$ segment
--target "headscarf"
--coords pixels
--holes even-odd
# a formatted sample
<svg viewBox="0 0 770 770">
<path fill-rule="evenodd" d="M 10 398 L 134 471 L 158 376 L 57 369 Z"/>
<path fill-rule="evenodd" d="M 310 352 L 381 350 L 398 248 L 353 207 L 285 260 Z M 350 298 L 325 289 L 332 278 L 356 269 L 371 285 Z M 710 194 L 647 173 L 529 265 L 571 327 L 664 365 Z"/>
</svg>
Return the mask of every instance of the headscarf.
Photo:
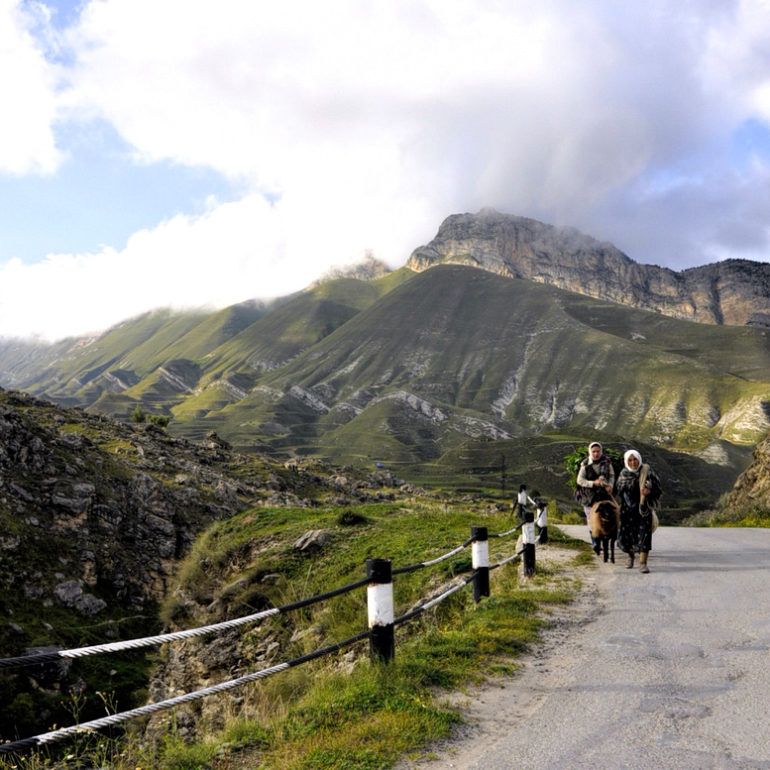
<svg viewBox="0 0 770 770">
<path fill-rule="evenodd" d="M 624 453 L 624 465 L 626 469 L 630 472 L 635 474 L 638 473 L 641 468 L 642 463 L 642 459 L 640 453 L 634 449 L 630 449 Z M 629 465 L 628 461 L 631 456 L 635 456 L 637 459 L 639 464 L 636 469 L 632 469 Z"/>
<path fill-rule="evenodd" d="M 595 441 L 590 443 L 588 447 L 589 455 L 590 455 L 591 450 L 594 446 L 598 446 L 601 451 L 603 451 L 603 447 L 602 447 L 601 443 Z"/>
</svg>

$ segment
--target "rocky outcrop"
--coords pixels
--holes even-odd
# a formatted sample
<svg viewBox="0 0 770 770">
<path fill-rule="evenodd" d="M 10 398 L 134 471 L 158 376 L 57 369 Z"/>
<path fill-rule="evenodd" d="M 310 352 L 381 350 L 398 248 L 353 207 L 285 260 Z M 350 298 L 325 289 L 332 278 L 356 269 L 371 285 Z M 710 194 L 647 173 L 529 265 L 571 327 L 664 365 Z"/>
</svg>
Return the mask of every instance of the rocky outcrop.
<svg viewBox="0 0 770 770">
<path fill-rule="evenodd" d="M 610 243 L 600 242 L 572 228 L 559 228 L 534 220 L 485 209 L 476 214 L 457 214 L 446 218 L 433 241 L 414 250 L 407 264 L 412 270 L 421 271 L 439 264 L 460 264 L 473 266 L 504 276 L 536 281 L 597 298 L 657 312 L 677 318 L 712 324 L 770 326 L 770 264 L 741 260 L 729 260 L 679 272 L 653 265 L 638 264 Z"/>
<path fill-rule="evenodd" d="M 770 514 L 770 435 L 755 447 L 751 464 L 738 478 L 733 489 L 726 498 L 723 506 L 725 511 L 743 514 Z"/>
<path fill-rule="evenodd" d="M 342 476 L 317 460 L 305 458 L 284 464 L 258 455 L 240 455 L 213 431 L 201 444 L 174 438 L 153 424 L 127 424 L 74 409 L 65 409 L 24 394 L 0 390 L 0 617 L 0 658 L 29 653 L 43 644 L 54 649 L 146 635 L 159 631 L 158 603 L 167 595 L 171 581 L 198 534 L 210 524 L 250 507 L 290 505 L 310 507 L 342 497 L 364 501 L 384 499 L 382 474 L 363 474 L 350 469 Z M 84 719 L 104 712 L 97 693 L 106 686 L 103 668 L 87 662 L 74 664 L 71 674 L 51 666 L 16 670 L 3 678 L 0 714 L 0 740 L 38 730 L 43 724 L 68 723 L 67 692 L 85 695 Z M 147 665 L 137 658 L 110 674 L 109 683 L 121 708 L 128 708 L 144 696 L 134 688 L 146 680 Z M 325 532 L 312 533 L 300 550 L 303 555 L 315 553 L 329 541 Z M 218 663 L 215 651 L 240 639 L 240 631 L 211 645 L 211 668 Z M 260 603 L 256 592 L 248 600 Z"/>
<path fill-rule="evenodd" d="M 292 545 L 293 549 L 302 553 L 316 553 L 322 551 L 332 538 L 329 532 L 322 530 L 310 530 L 298 538 Z"/>
<path fill-rule="evenodd" d="M 376 258 L 371 253 L 367 253 L 364 259 L 360 262 L 350 266 L 342 268 L 332 268 L 320 279 L 311 284 L 311 286 L 317 286 L 325 282 L 338 279 L 345 278 L 361 280 L 374 280 L 382 277 L 388 274 L 391 270 L 388 265 Z"/>
<path fill-rule="evenodd" d="M 21 393 L 0 391 L 0 537 L 0 590 L 75 609 L 89 615 L 104 609 L 103 599 L 136 610 L 163 597 L 179 558 L 187 552 L 198 532 L 213 521 L 233 515 L 250 504 L 313 506 L 322 498 L 337 499 L 341 494 L 359 500 L 380 499 L 381 478 L 354 473 L 343 479 L 318 460 L 297 460 L 285 465 L 256 455 L 247 458 L 232 451 L 230 444 L 212 431 L 198 444 L 171 437 L 155 426 L 127 424 L 88 414 L 78 409 L 64 409 Z M 50 556 L 50 568 L 42 568 Z M 84 584 L 96 593 L 84 592 Z"/>
<path fill-rule="evenodd" d="M 134 610 L 162 597 L 177 559 L 185 552 L 200 529 L 211 521 L 242 509 L 247 494 L 256 491 L 241 482 L 236 495 L 224 491 L 225 472 L 211 465 L 212 450 L 172 438 L 159 431 L 138 426 L 122 425 L 77 411 L 61 410 L 21 394 L 5 394 L 0 401 L 0 514 L 7 529 L 15 533 L 0 550 L 0 583 L 4 591 L 23 594 L 92 615 L 102 610 L 108 601 Z M 83 592 L 83 583 L 93 587 L 99 597 Z M 170 481 L 184 471 L 187 484 Z M 45 569 L 40 559 L 51 558 L 50 569 Z M 98 446 L 100 437 L 108 447 Z"/>
</svg>

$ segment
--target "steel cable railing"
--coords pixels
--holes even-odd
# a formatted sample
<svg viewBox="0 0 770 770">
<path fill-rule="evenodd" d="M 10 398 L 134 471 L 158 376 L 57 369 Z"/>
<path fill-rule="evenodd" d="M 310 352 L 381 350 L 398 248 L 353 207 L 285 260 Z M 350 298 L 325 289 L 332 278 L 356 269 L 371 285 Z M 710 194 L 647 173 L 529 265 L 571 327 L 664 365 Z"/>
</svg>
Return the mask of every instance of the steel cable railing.
<svg viewBox="0 0 770 770">
<path fill-rule="evenodd" d="M 440 563 L 450 558 L 460 552 L 473 542 L 473 538 L 469 538 L 464 542 L 453 549 L 434 559 L 392 569 L 392 575 L 396 575 L 405 574 Z"/>
<path fill-rule="evenodd" d="M 32 737 L 0 745 L 0 753 L 13 753 L 58 742 L 74 736 L 97 731 L 101 729 L 118 725 L 128 720 L 148 715 L 215 694 L 220 693 L 269 676 L 337 651 L 369 637 L 370 632 L 366 631 L 344 640 L 286 662 L 215 685 L 168 699 L 80 724 L 62 728 Z"/>
<path fill-rule="evenodd" d="M 152 636 L 73 649 L 0 659 L 0 668 L 39 664 L 64 659 L 75 659 L 93 655 L 137 649 L 195 637 L 239 627 L 272 616 L 306 607 L 351 591 L 368 584 L 368 579 L 364 578 L 324 593 L 288 604 L 231 620 L 191 629 Z"/>
<path fill-rule="evenodd" d="M 13 753 L 61 741 L 73 736 L 96 731 L 117 725 L 134 718 L 145 716 L 256 681 L 339 650 L 370 637 L 373 632 L 369 630 L 283 663 L 196 691 L 80 724 L 0 745 L 0 753 Z M 228 621 L 176 632 L 55 652 L 0 659 L 0 668 L 46 663 L 65 658 L 72 659 L 151 646 L 236 628 L 262 619 L 306 607 L 371 583 L 368 577 L 320 594 L 257 613 Z M 475 569 L 471 574 L 416 608 L 394 619 L 393 626 L 404 624 L 419 616 L 471 583 L 479 573 Z M 443 562 L 460 552 L 475 540 L 471 537 L 459 546 L 434 559 L 392 570 L 393 575 L 404 574 Z M 524 549 L 488 567 L 490 571 L 517 560 Z M 521 526 L 509 530 L 489 537 L 502 537 L 515 533 Z"/>
</svg>

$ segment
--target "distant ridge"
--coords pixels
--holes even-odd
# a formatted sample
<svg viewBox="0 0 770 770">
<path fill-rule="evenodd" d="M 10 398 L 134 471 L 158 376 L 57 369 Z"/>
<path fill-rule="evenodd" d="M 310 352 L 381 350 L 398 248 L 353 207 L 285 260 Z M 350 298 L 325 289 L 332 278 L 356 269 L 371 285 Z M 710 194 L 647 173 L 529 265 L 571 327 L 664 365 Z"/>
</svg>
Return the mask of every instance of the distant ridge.
<svg viewBox="0 0 770 770">
<path fill-rule="evenodd" d="M 661 313 L 676 318 L 712 324 L 770 326 L 770 264 L 745 260 L 729 260 L 677 272 L 654 265 L 638 264 L 611 244 L 598 241 L 572 228 L 559 228 L 532 219 L 500 213 L 492 209 L 483 209 L 477 213 L 454 214 L 445 219 L 432 242 L 413 250 L 406 267 L 419 272 L 439 264 L 459 264 L 473 266 L 504 276 L 525 279 L 552 285 L 592 297 Z"/>
<path fill-rule="evenodd" d="M 362 261 L 346 267 L 335 267 L 330 269 L 320 278 L 312 283 L 309 288 L 317 286 L 328 281 L 346 278 L 366 281 L 381 278 L 392 272 L 391 268 L 383 262 L 374 257 L 371 253 L 368 253 Z"/>
<path fill-rule="evenodd" d="M 422 272 L 405 267 L 368 280 L 342 276 L 265 305 L 246 303 L 214 312 L 155 311 L 117 325 L 98 337 L 46 346 L 0 340 L 0 384 L 103 414 L 127 418 L 139 407 L 149 414 L 171 417 L 170 433 L 199 440 L 212 430 L 236 447 L 297 455 L 318 455 L 342 464 L 398 463 L 398 467 L 460 467 L 476 454 L 486 457 L 472 467 L 490 466 L 492 455 L 472 447 L 519 447 L 523 440 L 555 434 L 561 442 L 602 435 L 690 453 L 712 468 L 743 470 L 748 447 L 770 431 L 770 330 L 754 325 L 731 325 L 726 308 L 736 306 L 738 294 L 718 285 L 721 318 L 698 324 L 632 306 L 651 302 L 654 270 L 660 297 L 663 278 L 681 283 L 684 276 L 753 263 L 729 263 L 680 274 L 636 263 L 611 246 L 576 232 L 489 211 L 449 218 L 432 244 L 416 251 L 410 263 Z M 613 300 L 584 296 L 598 284 Z M 630 287 L 641 294 L 638 302 L 622 293 Z"/>
</svg>

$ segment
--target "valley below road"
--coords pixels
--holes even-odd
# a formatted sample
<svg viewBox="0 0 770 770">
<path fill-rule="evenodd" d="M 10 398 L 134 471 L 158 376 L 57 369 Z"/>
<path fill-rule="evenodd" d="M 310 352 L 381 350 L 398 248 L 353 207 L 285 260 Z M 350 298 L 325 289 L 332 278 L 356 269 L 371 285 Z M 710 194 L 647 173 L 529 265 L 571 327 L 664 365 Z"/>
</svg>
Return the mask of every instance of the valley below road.
<svg viewBox="0 0 770 770">
<path fill-rule="evenodd" d="M 420 769 L 459 768 L 466 770 L 618 768 L 717 769 L 770 768 L 770 529 L 681 528 L 662 527 L 654 534 L 649 576 L 625 568 L 625 555 L 619 552 L 616 565 L 599 563 L 598 569 L 585 569 L 582 597 L 545 634 L 542 642 L 524 659 L 522 670 L 511 678 L 491 682 L 465 695 L 460 704 L 469 722 L 455 739 L 434 749 L 433 757 L 407 766 Z M 568 534 L 588 540 L 585 527 L 561 526 Z"/>
</svg>

